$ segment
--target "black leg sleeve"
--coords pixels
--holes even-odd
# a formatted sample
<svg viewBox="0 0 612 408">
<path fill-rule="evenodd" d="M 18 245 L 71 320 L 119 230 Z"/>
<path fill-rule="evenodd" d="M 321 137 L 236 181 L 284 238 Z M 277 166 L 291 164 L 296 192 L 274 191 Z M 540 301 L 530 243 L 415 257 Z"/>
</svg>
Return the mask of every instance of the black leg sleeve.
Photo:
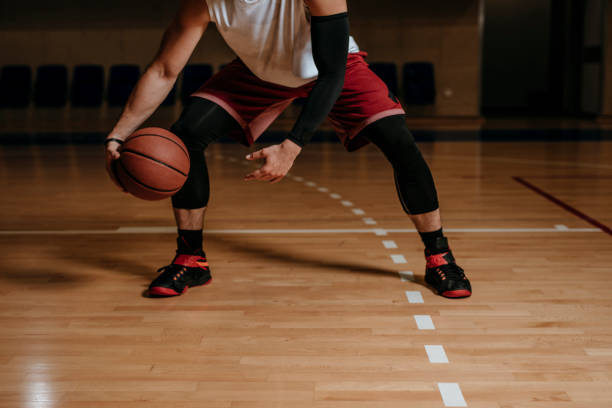
<svg viewBox="0 0 612 408">
<path fill-rule="evenodd" d="M 175 124 L 171 127 L 171 131 L 182 139 L 189 151 L 191 165 L 187 181 L 180 191 L 172 197 L 173 208 L 186 209 L 195 209 L 207 206 L 210 194 L 209 179 L 204 151 L 209 145 L 223 136 L 240 129 L 239 124 L 222 108 L 213 102 L 200 98 L 193 97 L 190 101 Z"/>
<path fill-rule="evenodd" d="M 398 115 L 381 119 L 371 124 L 362 131 L 362 135 L 378 147 L 385 155 L 393 167 L 398 194 L 402 205 L 406 213 L 415 215 L 430 212 L 439 208 L 438 199 L 433 177 L 429 168 L 418 148 L 411 133 L 408 129 L 403 115 Z"/>
</svg>

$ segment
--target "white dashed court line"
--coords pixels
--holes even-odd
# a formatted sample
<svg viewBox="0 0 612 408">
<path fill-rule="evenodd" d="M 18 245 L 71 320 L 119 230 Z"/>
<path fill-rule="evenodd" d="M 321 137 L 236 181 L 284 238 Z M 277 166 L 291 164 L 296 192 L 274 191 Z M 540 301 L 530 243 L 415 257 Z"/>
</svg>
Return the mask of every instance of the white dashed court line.
<svg viewBox="0 0 612 408">
<path fill-rule="evenodd" d="M 425 345 L 425 349 L 429 359 L 430 363 L 438 364 L 449 363 L 449 361 L 442 345 Z"/>
<path fill-rule="evenodd" d="M 428 315 L 414 315 L 414 318 L 416 323 L 419 330 L 435 330 L 435 327 L 433 322 L 430 316 Z"/>
<path fill-rule="evenodd" d="M 343 200 L 345 201 L 341 201 L 341 204 L 346 207 L 350 207 L 354 205 L 353 204 L 351 201 Z"/>
<path fill-rule="evenodd" d="M 384 240 L 382 241 L 385 248 L 390 249 L 394 249 L 398 248 L 397 244 L 392 240 Z"/>
<path fill-rule="evenodd" d="M 386 230 L 382 229 L 373 229 L 374 233 L 378 236 L 386 236 L 388 235 Z"/>
<path fill-rule="evenodd" d="M 297 176 L 293 177 L 293 180 L 297 182 L 301 182 L 305 180 L 304 179 L 303 177 L 302 177 Z"/>
<path fill-rule="evenodd" d="M 424 301 L 421 292 L 417 291 L 405 291 L 405 294 L 407 299 L 409 303 L 424 303 Z"/>
<path fill-rule="evenodd" d="M 399 254 L 392 254 L 391 256 L 390 254 L 392 261 L 396 264 L 403 264 L 407 263 L 407 262 L 406 258 L 403 255 Z"/>
<path fill-rule="evenodd" d="M 311 181 L 308 182 L 306 182 L 305 185 L 309 187 L 315 187 L 316 185 L 317 184 Z"/>
<path fill-rule="evenodd" d="M 414 275 L 413 271 L 399 271 L 400 278 L 402 282 L 410 282 L 414 281 Z"/>
<path fill-rule="evenodd" d="M 366 217 L 362 219 L 363 222 L 368 225 L 376 225 L 377 223 L 374 219 L 369 217 Z"/>
<path fill-rule="evenodd" d="M 341 195 L 334 193 L 333 193 L 329 195 L 331 197 L 329 198 L 336 199 L 340 199 L 342 198 Z"/>
<path fill-rule="evenodd" d="M 569 231 L 569 229 L 566 225 L 560 224 L 556 225 L 555 224 L 555 229 L 561 231 Z"/>
<path fill-rule="evenodd" d="M 364 215 L 365 213 L 366 212 L 361 209 L 352 209 L 352 212 L 356 215 Z"/>
<path fill-rule="evenodd" d="M 444 403 L 445 407 L 467 407 L 466 403 L 458 383 L 438 383 L 438 387 Z"/>
<path fill-rule="evenodd" d="M 319 187 L 318 190 L 319 192 L 326 193 L 330 190 L 329 189 L 324 187 Z"/>
</svg>

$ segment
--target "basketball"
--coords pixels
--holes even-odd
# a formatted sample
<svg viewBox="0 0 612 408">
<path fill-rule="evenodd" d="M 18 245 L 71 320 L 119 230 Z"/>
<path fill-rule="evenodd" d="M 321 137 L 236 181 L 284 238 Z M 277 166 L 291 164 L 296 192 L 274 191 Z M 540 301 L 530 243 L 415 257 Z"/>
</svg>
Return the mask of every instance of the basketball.
<svg viewBox="0 0 612 408">
<path fill-rule="evenodd" d="M 183 143 L 176 135 L 162 128 L 151 127 L 138 130 L 128 137 L 120 150 L 120 158 L 113 163 L 113 169 L 117 179 L 128 192 L 137 197 L 146 200 L 160 200 L 171 196 L 180 190 L 187 178 L 190 166 L 188 151 Z"/>
</svg>

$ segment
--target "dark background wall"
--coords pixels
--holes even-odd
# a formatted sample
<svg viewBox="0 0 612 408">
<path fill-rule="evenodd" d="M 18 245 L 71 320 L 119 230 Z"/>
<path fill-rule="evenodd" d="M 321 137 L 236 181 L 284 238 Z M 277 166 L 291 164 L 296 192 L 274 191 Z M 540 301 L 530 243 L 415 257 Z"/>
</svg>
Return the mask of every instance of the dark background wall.
<svg viewBox="0 0 612 408">
<path fill-rule="evenodd" d="M 34 1 L 22 2 L 0 0 L 0 64 L 23 63 L 34 66 L 50 63 L 62 63 L 70 66 L 83 63 L 110 65 L 120 63 L 137 63 L 144 67 L 154 55 L 165 27 L 175 12 L 179 1 L 144 0 L 87 2 L 80 0 Z M 349 0 L 353 34 L 361 48 L 370 52 L 369 61 L 390 61 L 399 65 L 411 61 L 429 61 L 435 64 L 438 95 L 436 105 L 422 108 L 411 108 L 410 114 L 428 116 L 478 116 L 480 91 L 480 55 L 479 0 L 432 0 L 427 2 L 388 0 Z M 213 27 L 205 35 L 193 56 L 192 62 L 212 63 L 215 67 L 232 59 L 233 55 Z"/>
<path fill-rule="evenodd" d="M 483 42 L 483 52 L 482 103 L 484 109 L 494 112 L 513 110 L 526 110 L 533 105 L 539 104 L 549 91 L 550 65 L 551 0 L 485 0 L 485 19 Z"/>
<path fill-rule="evenodd" d="M 606 44 L 604 40 L 606 0 L 485 0 L 485 20 L 483 40 L 482 77 L 482 109 L 485 114 L 573 115 L 596 115 L 602 112 L 602 96 L 605 48 Z"/>
</svg>

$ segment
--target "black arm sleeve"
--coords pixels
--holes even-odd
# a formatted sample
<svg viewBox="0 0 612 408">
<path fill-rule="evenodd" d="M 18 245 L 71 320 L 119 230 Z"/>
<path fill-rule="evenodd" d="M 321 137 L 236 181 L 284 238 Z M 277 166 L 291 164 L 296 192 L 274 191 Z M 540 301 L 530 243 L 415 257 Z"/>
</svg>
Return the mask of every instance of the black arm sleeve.
<svg viewBox="0 0 612 408">
<path fill-rule="evenodd" d="M 316 81 L 308 97 L 300 115 L 288 139 L 301 146 L 307 144 L 314 133 L 332 109 L 342 90 L 344 83 L 349 40 L 349 31 L 348 12 L 326 16 L 312 16 L 311 21 L 311 35 L 312 49 L 314 61 L 319 73 Z"/>
</svg>

